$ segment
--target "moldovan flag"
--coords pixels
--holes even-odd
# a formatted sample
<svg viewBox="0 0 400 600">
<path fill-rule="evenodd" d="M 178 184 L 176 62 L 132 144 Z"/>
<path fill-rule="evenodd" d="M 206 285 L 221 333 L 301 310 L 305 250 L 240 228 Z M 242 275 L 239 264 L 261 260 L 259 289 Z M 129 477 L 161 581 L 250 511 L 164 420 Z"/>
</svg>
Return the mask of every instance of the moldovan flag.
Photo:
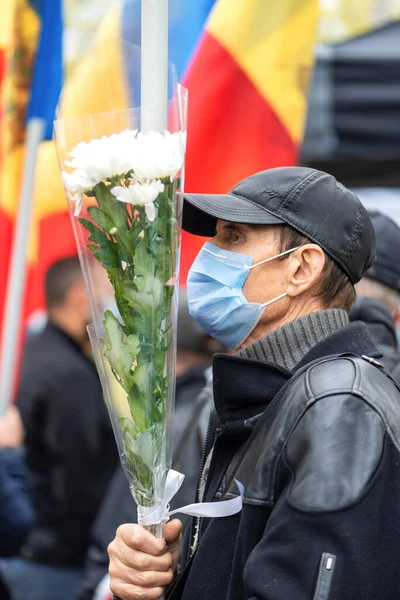
<svg viewBox="0 0 400 600">
<path fill-rule="evenodd" d="M 17 209 L 21 176 L 25 130 L 25 118 L 29 100 L 33 66 L 40 24 L 37 14 L 27 2 L 16 0 L 9 0 L 0 4 L 0 170 L 0 239 L 1 243 L 0 264 L 0 325 L 2 320 L 9 261 L 12 241 L 13 224 Z"/>
<path fill-rule="evenodd" d="M 3 311 L 12 238 L 13 223 L 18 212 L 25 149 L 26 125 L 34 118 L 42 119 L 44 123 L 44 140 L 39 147 L 36 159 L 35 182 L 33 192 L 32 222 L 27 257 L 27 272 L 24 317 L 44 306 L 43 283 L 46 270 L 56 260 L 64 256 L 76 254 L 76 250 L 57 162 L 54 146 L 51 140 L 55 108 L 61 87 L 62 73 L 62 0 L 8 0 L 0 5 L 0 30 L 4 26 L 3 11 L 7 13 L 8 23 L 3 65 L 4 85 L 0 88 L 2 111 L 0 121 L 1 158 L 0 171 L 0 216 L 1 238 L 4 243 L 0 257 L 0 324 Z"/>
<path fill-rule="evenodd" d="M 318 0 L 282 0 L 273 3 L 262 0 L 217 0 L 206 24 L 202 38 L 193 56 L 183 83 L 189 90 L 188 139 L 186 166 L 185 188 L 187 192 L 225 193 L 240 180 L 260 170 L 296 164 L 298 151 L 302 138 L 307 106 L 307 86 L 311 72 L 318 14 Z M 184 233 L 181 261 L 181 275 L 184 280 L 191 264 L 204 240 Z"/>
</svg>

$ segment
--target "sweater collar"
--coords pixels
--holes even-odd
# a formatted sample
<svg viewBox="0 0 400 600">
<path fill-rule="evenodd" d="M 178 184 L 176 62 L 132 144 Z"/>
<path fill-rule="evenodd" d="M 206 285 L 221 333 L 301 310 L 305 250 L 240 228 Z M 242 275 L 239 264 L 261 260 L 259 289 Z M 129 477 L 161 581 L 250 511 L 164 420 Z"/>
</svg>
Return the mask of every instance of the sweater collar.
<svg viewBox="0 0 400 600">
<path fill-rule="evenodd" d="M 365 325 L 358 322 L 344 327 L 315 344 L 292 371 L 274 364 L 246 358 L 221 354 L 215 355 L 213 364 L 214 384 L 214 396 L 215 406 L 219 419 L 222 423 L 247 420 L 262 413 L 284 384 L 289 380 L 296 370 L 315 360 L 334 355 L 346 354 L 367 355 L 371 357 L 378 358 L 382 356 L 376 347 Z"/>
<path fill-rule="evenodd" d="M 242 350 L 240 356 L 271 363 L 276 364 L 288 369 L 293 370 L 296 366 L 313 347 L 327 337 L 349 324 L 349 315 L 342 309 L 326 309 L 307 314 L 281 327 Z"/>
</svg>

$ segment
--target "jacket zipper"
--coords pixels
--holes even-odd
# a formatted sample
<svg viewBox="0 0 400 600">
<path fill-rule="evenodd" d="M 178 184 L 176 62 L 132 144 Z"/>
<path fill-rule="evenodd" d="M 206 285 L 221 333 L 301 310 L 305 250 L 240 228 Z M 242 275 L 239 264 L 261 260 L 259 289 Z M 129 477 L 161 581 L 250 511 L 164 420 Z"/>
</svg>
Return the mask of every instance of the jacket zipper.
<svg viewBox="0 0 400 600">
<path fill-rule="evenodd" d="M 332 582 L 336 561 L 336 556 L 332 554 L 328 553 L 323 553 L 321 558 L 317 582 L 314 595 L 312 600 L 329 600 L 330 590 L 331 590 Z"/>
<path fill-rule="evenodd" d="M 201 484 L 204 467 L 208 456 L 213 446 L 215 435 L 215 432 L 213 436 L 213 431 L 215 428 L 215 409 L 211 408 L 204 444 L 204 447 L 201 460 L 199 475 L 196 492 L 196 502 L 199 502 Z M 190 535 L 190 544 L 187 561 L 181 572 L 177 573 L 176 579 L 171 586 L 167 596 L 172 597 L 179 583 L 181 578 L 191 563 L 197 548 L 198 540 L 195 548 L 196 536 L 198 536 L 201 524 L 201 517 L 194 517 L 193 520 Z"/>
<path fill-rule="evenodd" d="M 212 434 L 214 429 L 215 409 L 211 408 L 210 415 L 205 438 L 204 447 L 201 460 L 196 492 L 196 502 L 200 501 L 199 497 L 202 477 L 205 464 L 214 442 Z"/>
</svg>

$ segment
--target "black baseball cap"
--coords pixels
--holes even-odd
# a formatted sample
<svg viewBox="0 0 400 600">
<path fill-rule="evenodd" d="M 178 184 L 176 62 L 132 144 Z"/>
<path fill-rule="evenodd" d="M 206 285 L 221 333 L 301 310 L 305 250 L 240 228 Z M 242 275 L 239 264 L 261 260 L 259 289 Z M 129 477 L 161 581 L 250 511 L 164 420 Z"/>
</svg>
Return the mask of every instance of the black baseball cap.
<svg viewBox="0 0 400 600">
<path fill-rule="evenodd" d="M 321 171 L 303 167 L 281 167 L 260 172 L 245 179 L 239 183 L 227 194 L 184 194 L 183 227 L 188 232 L 202 236 L 214 236 L 217 219 L 233 222 L 251 224 L 279 225 L 287 224 L 320 246 L 344 271 L 353 283 L 359 281 L 364 273 L 372 266 L 376 253 L 374 229 L 366 210 L 357 196 L 337 181 L 333 176 Z"/>
<path fill-rule="evenodd" d="M 394 221 L 385 215 L 377 211 L 370 211 L 369 215 L 375 231 L 377 250 L 377 258 L 374 264 L 365 274 L 366 277 L 373 279 L 390 287 L 400 292 L 400 229 Z"/>
</svg>

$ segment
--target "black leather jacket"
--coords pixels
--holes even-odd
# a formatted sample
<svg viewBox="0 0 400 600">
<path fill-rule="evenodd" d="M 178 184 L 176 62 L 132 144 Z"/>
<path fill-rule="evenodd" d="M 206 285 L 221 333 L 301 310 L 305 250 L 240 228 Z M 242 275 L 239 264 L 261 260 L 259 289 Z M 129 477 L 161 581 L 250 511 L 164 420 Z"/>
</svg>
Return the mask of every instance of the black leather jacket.
<svg viewBox="0 0 400 600">
<path fill-rule="evenodd" d="M 221 519 L 203 520 L 194 536 L 182 572 L 169 596 L 172 600 L 398 600 L 400 587 L 400 547 L 397 533 L 400 529 L 400 392 L 377 358 L 379 354 L 363 324 L 356 323 L 334 334 L 313 348 L 293 373 L 268 364 L 221 355 L 214 360 L 214 395 L 219 421 L 207 483 L 205 500 L 228 498 L 237 494 L 234 478 L 245 485 L 244 505 L 241 514 Z"/>
</svg>

